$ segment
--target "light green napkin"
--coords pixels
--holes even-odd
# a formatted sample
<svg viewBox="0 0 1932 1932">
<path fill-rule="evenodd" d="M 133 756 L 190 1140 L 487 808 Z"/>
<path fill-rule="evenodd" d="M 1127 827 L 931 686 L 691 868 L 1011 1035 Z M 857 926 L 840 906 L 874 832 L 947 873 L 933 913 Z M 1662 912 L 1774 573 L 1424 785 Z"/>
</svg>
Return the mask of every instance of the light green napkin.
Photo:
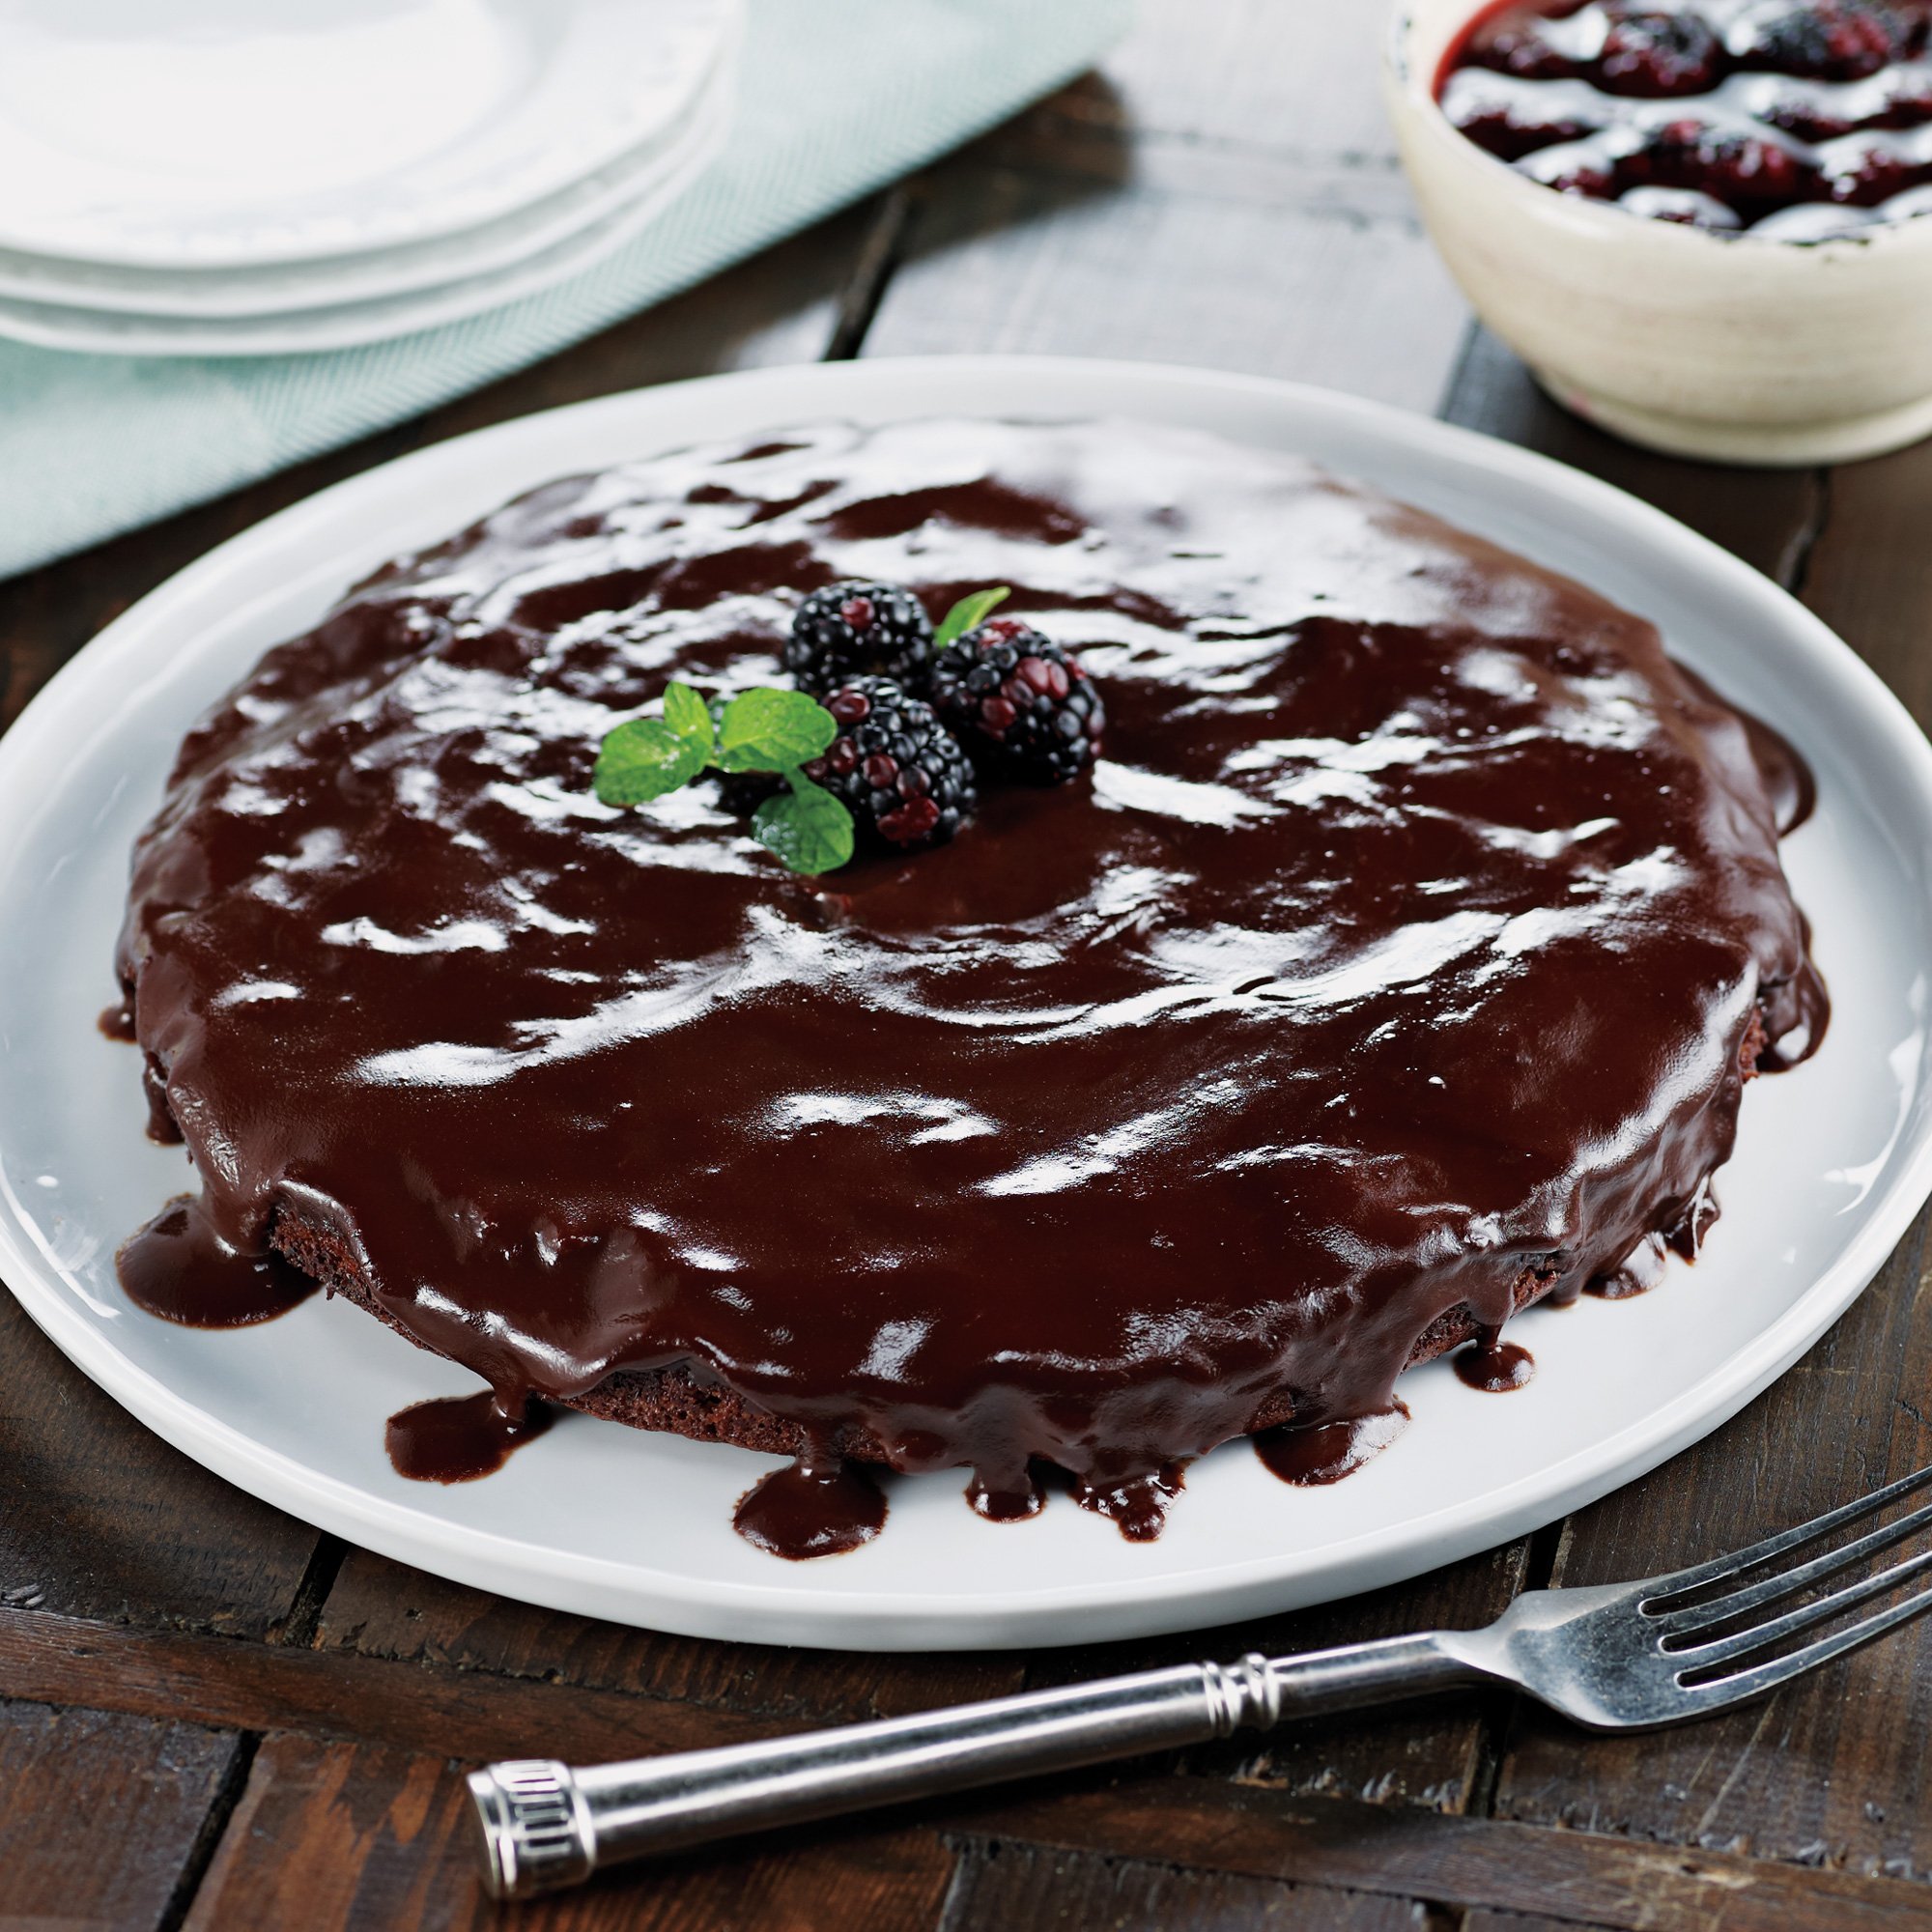
<svg viewBox="0 0 1932 1932">
<path fill-rule="evenodd" d="M 392 423 L 537 360 L 699 280 L 875 189 L 988 127 L 1089 67 L 1128 23 L 1131 0 L 752 0 L 736 117 L 724 153 L 703 178 L 640 235 L 589 271 L 538 295 L 466 321 L 365 348 L 286 357 L 147 358 L 56 353 L 0 341 L 0 576 L 10 575 L 221 493 Z"/>
</svg>

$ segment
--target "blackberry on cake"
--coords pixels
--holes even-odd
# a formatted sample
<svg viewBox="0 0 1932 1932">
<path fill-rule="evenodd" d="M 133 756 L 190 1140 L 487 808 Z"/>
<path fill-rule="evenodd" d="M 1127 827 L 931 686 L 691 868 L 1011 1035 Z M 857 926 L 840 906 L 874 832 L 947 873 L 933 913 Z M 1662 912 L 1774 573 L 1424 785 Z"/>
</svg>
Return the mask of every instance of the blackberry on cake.
<svg viewBox="0 0 1932 1932">
<path fill-rule="evenodd" d="M 979 799 L 972 765 L 930 705 L 882 675 L 853 678 L 826 696 L 825 704 L 841 730 L 823 754 L 803 767 L 805 776 L 834 794 L 851 811 L 860 839 L 875 849 L 910 852 L 948 842 L 973 811 Z"/>
<path fill-rule="evenodd" d="M 1064 783 L 1089 767 L 1099 751 L 1105 724 L 1105 705 L 1091 676 L 1073 656 L 1018 618 L 992 618 L 946 647 L 933 662 L 929 678 L 933 708 L 979 765 L 990 773 L 1040 784 Z"/>
<path fill-rule="evenodd" d="M 822 696 L 855 676 L 874 673 L 917 690 L 932 651 L 933 626 L 915 594 L 897 584 L 844 580 L 810 593 L 799 606 L 782 654 L 784 666 L 803 690 Z"/>
</svg>

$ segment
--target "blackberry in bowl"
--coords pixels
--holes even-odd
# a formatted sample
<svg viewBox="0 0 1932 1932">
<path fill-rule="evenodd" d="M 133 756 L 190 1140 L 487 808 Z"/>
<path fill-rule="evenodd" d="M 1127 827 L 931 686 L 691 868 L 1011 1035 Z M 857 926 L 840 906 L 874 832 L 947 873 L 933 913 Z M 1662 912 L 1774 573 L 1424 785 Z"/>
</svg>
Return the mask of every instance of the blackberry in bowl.
<svg viewBox="0 0 1932 1932">
<path fill-rule="evenodd" d="M 1441 56 L 1436 91 L 1444 115 L 1467 139 L 1543 185 L 1658 216 L 1644 190 L 1659 187 L 1702 194 L 1724 205 L 1733 218 L 1706 225 L 1746 232 L 1766 216 L 1817 201 L 1868 208 L 1871 222 L 1910 219 L 1917 209 L 1901 197 L 1932 181 L 1932 135 L 1915 131 L 1932 85 L 1932 65 L 1921 58 L 1932 18 L 1932 0 L 1508 0 L 1475 16 Z M 1548 78 L 1535 47 L 1553 48 L 1562 77 Z"/>
<path fill-rule="evenodd" d="M 1932 0 L 1512 0 L 1480 9 L 1467 0 L 1412 0 L 1398 13 L 1388 48 L 1385 86 L 1405 162 L 1432 237 L 1475 307 L 1558 401 L 1619 435 L 1675 453 L 1746 463 L 1804 465 L 1877 454 L 1932 433 L 1932 223 L 1917 219 L 1932 206 Z"/>
</svg>

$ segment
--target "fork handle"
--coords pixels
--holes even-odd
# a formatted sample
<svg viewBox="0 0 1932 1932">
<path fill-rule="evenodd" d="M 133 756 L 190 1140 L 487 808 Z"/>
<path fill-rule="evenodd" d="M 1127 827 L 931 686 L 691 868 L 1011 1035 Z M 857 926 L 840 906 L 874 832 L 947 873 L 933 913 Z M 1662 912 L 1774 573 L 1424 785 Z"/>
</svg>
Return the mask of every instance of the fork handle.
<svg viewBox="0 0 1932 1932">
<path fill-rule="evenodd" d="M 1188 1664 L 772 1741 L 576 1769 L 549 1760 L 508 1761 L 473 1773 L 469 1782 L 482 1829 L 485 1883 L 493 1896 L 517 1899 L 580 1882 L 599 1867 L 746 1833 L 1220 1738 L 1242 1728 L 1268 1729 L 1287 1719 L 1348 1709 L 1489 1681 L 1484 1672 L 1449 1653 L 1440 1634 L 1427 1633 L 1280 1659 L 1251 1653 L 1233 1665 Z"/>
</svg>

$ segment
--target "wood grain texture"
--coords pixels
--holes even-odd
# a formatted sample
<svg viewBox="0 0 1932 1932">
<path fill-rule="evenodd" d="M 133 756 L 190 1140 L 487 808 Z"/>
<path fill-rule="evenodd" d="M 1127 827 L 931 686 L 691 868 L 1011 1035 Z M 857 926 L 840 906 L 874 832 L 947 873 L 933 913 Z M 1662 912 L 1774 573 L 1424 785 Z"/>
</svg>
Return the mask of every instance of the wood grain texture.
<svg viewBox="0 0 1932 1932">
<path fill-rule="evenodd" d="M 1426 1902 L 1448 1908 L 1481 1907 L 1542 1916 L 1567 1925 L 1601 1925 L 1634 1932 L 1903 1932 L 1928 1923 L 1919 1889 L 1890 1881 L 1717 1853 L 1666 1849 L 1581 1832 L 1324 1799 L 1288 1801 L 1279 1794 L 1198 1778 L 1154 1778 L 969 1808 L 952 1825 L 958 1833 Z"/>
<path fill-rule="evenodd" d="M 479 1891 L 467 1796 L 458 1770 L 436 1758 L 371 1747 L 271 1736 L 257 1753 L 248 1782 L 186 1921 L 190 1932 L 224 1932 L 236 1926 L 302 1926 L 305 1932 L 355 1932 L 391 1925 L 440 1932 L 514 1923 L 521 1932 L 695 1932 L 707 1927 L 768 1927 L 789 1932 L 905 1932 L 933 1924 L 950 1876 L 953 1855 L 931 1831 L 823 1832 L 766 1842 L 757 1858 L 732 1847 L 658 1863 L 642 1878 L 604 1880 L 572 1893 L 518 1908 L 508 1920 Z"/>
<path fill-rule="evenodd" d="M 941 1932 L 1299 1932 L 1318 1925 L 1327 1932 L 1429 1932 L 1429 1912 L 1416 1902 L 1303 1887 L 1216 1872 L 1180 1870 L 1131 1859 L 1116 1859 L 1010 1842 L 972 1840 L 963 1847 L 941 1922 Z"/>
<path fill-rule="evenodd" d="M 47 1343 L 10 1296 L 0 1293 L 0 1605 L 43 1607 L 76 1615 L 183 1625 L 255 1637 L 270 1634 L 287 1613 L 317 1540 L 313 1529 L 233 1490 L 175 1451 L 103 1395 Z M 139 1108 L 138 1069 L 129 1054 L 128 1105 Z"/>
<path fill-rule="evenodd" d="M 1829 477 L 1830 513 L 1808 555 L 1804 597 L 1889 684 L 1922 725 L 1932 729 L 1932 441 L 1885 458 L 1838 468 Z"/>
<path fill-rule="evenodd" d="M 192 1876 L 204 1823 L 223 1784 L 239 1768 L 237 1739 L 189 1725 L 0 1701 L 0 1927 L 9 1932 L 133 1932 L 161 1924 L 185 1881 Z"/>
<path fill-rule="evenodd" d="M 574 1686 L 620 1690 L 798 1722 L 818 1722 L 887 1716 L 1013 1691 L 1023 1684 L 1024 1660 L 1014 1654 L 832 1654 L 665 1635 L 520 1605 L 356 1551 L 346 1562 L 326 1605 L 319 1643 L 366 1655 L 432 1662 Z"/>
<path fill-rule="evenodd" d="M 1400 173 L 1394 138 L 1379 99 L 1380 48 L 1390 11 L 1378 0 L 1325 0 L 1323 5 L 1284 9 L 1277 0 L 1141 0 L 1134 30 L 1094 74 L 1072 84 L 1046 103 L 1050 115 L 1070 122 L 1096 122 L 1142 149 L 1170 144 L 1245 148 L 1293 156 L 1341 171 L 1393 177 Z"/>
<path fill-rule="evenodd" d="M 587 1761 L 748 1741 L 787 1727 L 777 1721 L 680 1701 L 387 1660 L 174 1632 L 145 1631 L 28 1611 L 0 1610 L 0 1696 L 142 1716 L 178 1718 L 245 1732 L 288 1730 L 480 1760 L 543 1752 Z"/>
<path fill-rule="evenodd" d="M 1465 310 L 1421 231 L 1379 123 L 1372 73 L 1379 10 L 1359 3 L 1311 10 L 1247 2 L 1203 10 L 1183 0 L 1150 0 L 1140 29 L 1098 79 L 1064 94 L 929 171 L 920 185 L 909 250 L 890 282 L 864 349 L 868 355 L 970 351 L 1060 353 L 1194 363 L 1323 383 L 1423 410 L 1434 408 L 1460 350 Z"/>
<path fill-rule="evenodd" d="M 1487 1908 L 1476 1908 L 1463 1915 L 1456 1932 L 1574 1932 L 1564 1921 L 1542 1915 L 1493 1911 Z"/>
</svg>

